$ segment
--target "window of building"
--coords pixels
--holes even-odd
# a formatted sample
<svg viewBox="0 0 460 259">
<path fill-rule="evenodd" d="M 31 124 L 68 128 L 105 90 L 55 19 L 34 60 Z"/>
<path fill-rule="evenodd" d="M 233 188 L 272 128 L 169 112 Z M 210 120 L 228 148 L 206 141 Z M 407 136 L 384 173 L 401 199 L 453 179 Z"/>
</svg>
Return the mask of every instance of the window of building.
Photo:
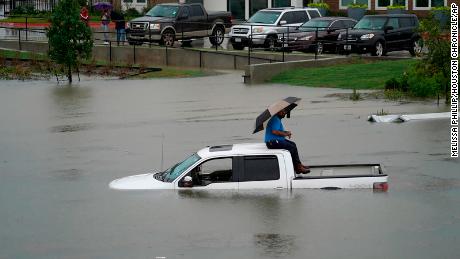
<svg viewBox="0 0 460 259">
<path fill-rule="evenodd" d="M 434 7 L 438 7 L 445 6 L 447 5 L 447 1 L 445 0 L 414 0 L 414 10 L 429 10 Z"/>
<path fill-rule="evenodd" d="M 232 16 L 236 19 L 244 20 L 245 18 L 245 0 L 228 0 L 227 5 L 228 3 L 228 11 L 232 13 Z"/>
<path fill-rule="evenodd" d="M 193 3 L 198 3 L 203 4 L 203 0 L 186 0 L 186 3 L 190 4 Z"/>
<path fill-rule="evenodd" d="M 366 4 L 368 7 L 369 10 L 371 5 L 370 0 L 340 0 L 340 9 L 347 9 L 349 4 Z"/>
<path fill-rule="evenodd" d="M 407 0 L 376 0 L 376 7 L 375 5 L 376 10 L 386 10 L 387 8 L 387 6 L 405 6 L 407 10 L 408 4 Z"/>
<path fill-rule="evenodd" d="M 291 1 L 289 0 L 272 0 L 272 7 L 287 7 L 291 6 Z"/>
<path fill-rule="evenodd" d="M 250 0 L 249 3 L 249 15 L 251 16 L 258 11 L 262 9 L 268 8 L 268 1 L 266 0 Z"/>
<path fill-rule="evenodd" d="M 132 3 L 134 1 L 132 0 L 123 0 L 124 3 Z"/>
<path fill-rule="evenodd" d="M 279 180 L 280 174 L 279 169 L 278 160 L 276 156 L 245 156 L 244 159 L 244 168 L 243 173 L 240 177 L 240 182 L 251 181 Z"/>
</svg>

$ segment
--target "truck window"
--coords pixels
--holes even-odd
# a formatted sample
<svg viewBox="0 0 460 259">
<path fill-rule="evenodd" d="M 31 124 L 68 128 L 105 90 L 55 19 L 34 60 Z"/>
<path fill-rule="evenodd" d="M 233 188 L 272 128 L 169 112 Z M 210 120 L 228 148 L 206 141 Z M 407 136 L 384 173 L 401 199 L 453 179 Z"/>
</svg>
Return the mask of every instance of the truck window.
<svg viewBox="0 0 460 259">
<path fill-rule="evenodd" d="M 240 177 L 240 182 L 249 181 L 257 181 L 276 180 L 280 178 L 279 165 L 278 160 L 276 156 L 244 156 L 244 163 L 242 175 Z"/>
<path fill-rule="evenodd" d="M 193 180 L 195 185 L 207 185 L 211 183 L 226 182 L 232 182 L 236 181 L 235 177 L 233 176 L 234 172 L 233 167 L 233 160 L 230 156 L 230 158 L 221 158 L 208 160 L 201 164 L 193 170 L 192 175 Z"/>
<path fill-rule="evenodd" d="M 296 12 L 292 12 L 294 13 L 294 17 L 295 21 L 294 23 L 303 23 L 309 20 L 308 17 L 307 13 L 304 11 L 294 11 Z"/>
<path fill-rule="evenodd" d="M 191 16 L 197 17 L 198 16 L 204 16 L 204 13 L 201 6 L 197 5 L 191 5 Z"/>
<path fill-rule="evenodd" d="M 310 16 L 311 19 L 319 17 L 321 17 L 318 11 L 316 10 L 308 10 L 308 12 Z"/>
</svg>

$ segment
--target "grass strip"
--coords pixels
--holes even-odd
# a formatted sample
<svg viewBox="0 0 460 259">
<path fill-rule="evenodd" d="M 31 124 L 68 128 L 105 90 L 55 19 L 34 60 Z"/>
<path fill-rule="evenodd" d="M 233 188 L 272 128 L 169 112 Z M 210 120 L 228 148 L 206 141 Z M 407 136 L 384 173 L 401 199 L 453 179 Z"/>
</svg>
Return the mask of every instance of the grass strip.
<svg viewBox="0 0 460 259">
<path fill-rule="evenodd" d="M 410 59 L 405 60 L 389 61 L 380 61 L 372 62 L 364 60 L 359 60 L 355 61 L 351 64 L 344 64 L 327 67 L 313 68 L 299 68 L 283 72 L 273 77 L 270 81 L 274 83 L 278 83 L 302 86 L 317 87 L 325 87 L 349 89 L 383 89 L 386 81 L 394 77 L 399 77 L 413 65 L 418 61 Z"/>
</svg>

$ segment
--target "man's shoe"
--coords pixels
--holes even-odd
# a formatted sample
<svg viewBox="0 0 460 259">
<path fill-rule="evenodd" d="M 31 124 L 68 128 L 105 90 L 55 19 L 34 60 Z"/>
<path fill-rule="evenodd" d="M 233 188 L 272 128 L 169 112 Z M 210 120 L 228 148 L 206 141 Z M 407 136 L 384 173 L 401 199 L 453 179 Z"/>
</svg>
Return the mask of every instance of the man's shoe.
<svg viewBox="0 0 460 259">
<path fill-rule="evenodd" d="M 302 164 L 298 164 L 295 169 L 296 173 L 301 174 L 306 174 L 310 172 L 309 170 L 305 169 L 303 165 Z"/>
</svg>

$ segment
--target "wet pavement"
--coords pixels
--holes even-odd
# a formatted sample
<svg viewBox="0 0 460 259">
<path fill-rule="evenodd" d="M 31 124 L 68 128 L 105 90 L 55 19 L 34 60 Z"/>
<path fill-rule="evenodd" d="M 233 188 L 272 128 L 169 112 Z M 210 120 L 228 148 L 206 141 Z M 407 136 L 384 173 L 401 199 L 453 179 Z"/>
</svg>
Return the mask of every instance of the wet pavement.
<svg viewBox="0 0 460 259">
<path fill-rule="evenodd" d="M 142 80 L 84 80 L 72 87 L 57 85 L 55 81 L 0 81 L 0 258 L 289 258 L 460 258 L 458 243 L 460 232 L 460 189 L 459 160 L 449 159 L 449 120 L 416 121 L 404 123 L 371 123 L 366 121 L 368 115 L 383 111 L 390 113 L 418 113 L 447 111 L 447 107 L 430 102 L 404 103 L 370 99 L 356 102 L 326 96 L 336 93 L 352 93 L 348 90 L 266 85 L 247 86 L 242 83 L 241 73 L 233 73 L 199 78 Z M 380 193 L 369 190 L 278 190 L 233 192 L 225 191 L 116 191 L 108 189 L 108 183 L 115 178 L 146 172 L 168 166 L 207 145 L 262 141 L 263 134 L 251 134 L 255 117 L 272 102 L 288 96 L 297 96 L 303 99 L 284 126 L 292 131 L 303 161 L 309 164 L 379 162 L 384 164 L 389 175 L 389 192 Z"/>
</svg>

